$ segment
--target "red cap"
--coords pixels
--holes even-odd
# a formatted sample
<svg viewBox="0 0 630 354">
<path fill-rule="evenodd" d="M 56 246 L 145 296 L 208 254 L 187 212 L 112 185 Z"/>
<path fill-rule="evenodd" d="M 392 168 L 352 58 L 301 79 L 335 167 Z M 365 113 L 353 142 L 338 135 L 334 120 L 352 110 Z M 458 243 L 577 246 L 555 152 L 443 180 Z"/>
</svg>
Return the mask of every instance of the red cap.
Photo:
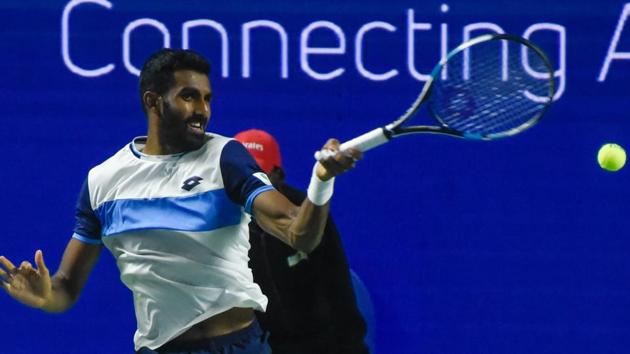
<svg viewBox="0 0 630 354">
<path fill-rule="evenodd" d="M 257 163 L 265 173 L 270 173 L 274 167 L 282 167 L 280 151 L 278 144 L 274 137 L 265 131 L 256 129 L 250 129 L 236 134 L 234 138 L 243 144 L 248 151 L 253 156 Z"/>
</svg>

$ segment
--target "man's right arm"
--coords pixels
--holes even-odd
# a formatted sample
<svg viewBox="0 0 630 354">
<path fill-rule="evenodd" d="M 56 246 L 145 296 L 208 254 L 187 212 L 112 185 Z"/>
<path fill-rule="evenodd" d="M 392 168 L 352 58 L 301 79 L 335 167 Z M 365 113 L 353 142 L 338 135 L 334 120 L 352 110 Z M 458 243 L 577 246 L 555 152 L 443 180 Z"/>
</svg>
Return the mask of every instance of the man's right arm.
<svg viewBox="0 0 630 354">
<path fill-rule="evenodd" d="M 85 243 L 73 238 L 68 244 L 65 251 L 58 271 L 51 277 L 45 264 L 42 252 L 38 250 L 35 255 L 36 268 L 28 261 L 22 262 L 19 266 L 15 266 L 11 261 L 4 257 L 0 257 L 0 286 L 12 297 L 25 305 L 41 309 L 48 312 L 63 312 L 69 309 L 76 302 L 91 271 L 99 256 L 102 246 Z"/>
<path fill-rule="evenodd" d="M 35 254 L 35 268 L 30 262 L 26 261 L 17 266 L 4 256 L 0 256 L 0 287 L 18 301 L 28 306 L 38 308 L 48 312 L 63 312 L 69 309 L 77 300 L 100 254 L 102 248 L 101 233 L 101 223 L 91 205 L 89 185 L 87 178 L 83 184 L 77 201 L 75 213 L 76 221 L 72 237 L 67 245 L 57 272 L 51 277 L 45 264 L 42 251 L 38 250 Z"/>
<path fill-rule="evenodd" d="M 62 312 L 70 308 L 77 301 L 82 290 L 100 254 L 102 247 L 101 245 L 94 245 L 82 242 L 73 238 L 68 243 L 58 270 L 52 278 L 52 289 L 51 296 L 41 309 L 50 312 Z"/>
</svg>

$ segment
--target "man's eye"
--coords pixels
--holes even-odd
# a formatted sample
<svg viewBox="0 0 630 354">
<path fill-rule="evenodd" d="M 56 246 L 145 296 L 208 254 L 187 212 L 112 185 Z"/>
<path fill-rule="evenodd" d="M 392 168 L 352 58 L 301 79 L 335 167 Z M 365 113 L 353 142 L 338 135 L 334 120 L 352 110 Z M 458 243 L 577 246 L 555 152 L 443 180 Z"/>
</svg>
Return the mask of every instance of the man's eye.
<svg viewBox="0 0 630 354">
<path fill-rule="evenodd" d="M 193 98 L 193 96 L 189 94 L 186 94 L 182 95 L 182 98 L 186 101 L 191 101 Z"/>
</svg>

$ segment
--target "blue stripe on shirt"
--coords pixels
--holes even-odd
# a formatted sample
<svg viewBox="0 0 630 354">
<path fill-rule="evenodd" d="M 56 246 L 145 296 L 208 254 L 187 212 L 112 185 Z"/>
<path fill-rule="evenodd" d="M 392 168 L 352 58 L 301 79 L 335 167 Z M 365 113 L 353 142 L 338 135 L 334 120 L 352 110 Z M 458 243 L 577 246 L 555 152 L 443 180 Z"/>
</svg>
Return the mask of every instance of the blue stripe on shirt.
<svg viewBox="0 0 630 354">
<path fill-rule="evenodd" d="M 170 197 L 146 199 L 124 199 L 105 202 L 97 208 L 96 213 L 101 222 L 102 228 L 102 236 L 107 236 L 125 232 L 146 229 L 165 229 L 187 231 L 209 231 L 239 224 L 241 219 L 241 207 L 230 200 L 223 189 L 219 189 L 191 196 L 181 197 Z"/>
<path fill-rule="evenodd" d="M 247 199 L 245 205 L 245 210 L 248 214 L 252 214 L 253 203 L 256 197 L 261 193 L 270 190 L 274 189 L 274 187 L 270 185 L 266 185 L 261 187 L 260 187 L 252 192 Z"/>
<path fill-rule="evenodd" d="M 72 238 L 74 238 L 80 241 L 88 244 L 97 245 L 101 245 L 102 243 L 103 242 L 99 239 L 95 239 L 84 236 L 77 233 L 72 234 Z"/>
</svg>

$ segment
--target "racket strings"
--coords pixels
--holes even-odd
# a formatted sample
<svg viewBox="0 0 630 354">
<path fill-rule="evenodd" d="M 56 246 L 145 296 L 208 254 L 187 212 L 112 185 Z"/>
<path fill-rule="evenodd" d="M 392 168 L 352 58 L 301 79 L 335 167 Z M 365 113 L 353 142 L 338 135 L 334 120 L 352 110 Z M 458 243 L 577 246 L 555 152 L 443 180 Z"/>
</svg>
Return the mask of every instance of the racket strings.
<svg viewBox="0 0 630 354">
<path fill-rule="evenodd" d="M 486 103 L 478 109 L 478 114 L 472 116 L 464 119 L 454 121 L 453 128 L 460 131 L 473 132 L 488 134 L 498 133 L 511 130 L 524 124 L 533 116 L 540 111 L 539 105 L 534 105 L 525 103 L 513 94 L 511 95 L 503 95 L 496 100 Z M 518 115 L 508 114 L 511 112 L 518 112 Z M 503 106 L 508 104 L 511 106 L 509 109 Z"/>
<path fill-rule="evenodd" d="M 521 54 L 523 44 L 505 40 L 491 40 L 471 47 L 451 57 L 435 79 L 428 107 L 445 126 L 465 133 L 489 137 L 512 134 L 529 127 L 550 102 L 551 85 L 549 71 L 543 59 L 531 49 L 527 48 L 525 59 Z"/>
</svg>

